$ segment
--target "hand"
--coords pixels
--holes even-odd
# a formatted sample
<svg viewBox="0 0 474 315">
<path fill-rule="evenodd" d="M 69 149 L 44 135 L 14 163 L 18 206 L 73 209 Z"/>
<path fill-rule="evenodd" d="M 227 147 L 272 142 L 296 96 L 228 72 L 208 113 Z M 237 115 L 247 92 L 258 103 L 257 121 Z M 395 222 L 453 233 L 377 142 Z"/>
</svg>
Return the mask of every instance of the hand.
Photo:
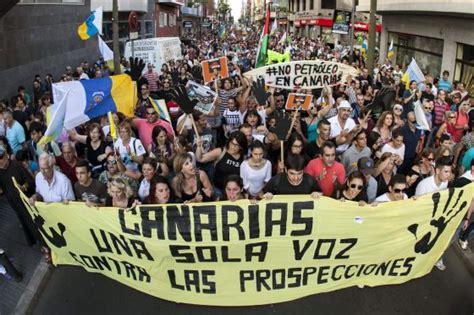
<svg viewBox="0 0 474 315">
<path fill-rule="evenodd" d="M 265 91 L 265 82 L 264 78 L 260 77 L 258 78 L 257 78 L 256 82 L 253 82 L 252 90 L 257 100 L 259 105 L 264 106 L 266 105 L 267 99 L 268 98 L 270 94 Z"/>
<path fill-rule="evenodd" d="M 462 230 L 464 231 L 468 228 L 469 224 L 469 220 L 463 220 Z"/>
<path fill-rule="evenodd" d="M 141 205 L 141 202 L 137 199 L 135 199 L 132 205 L 132 207 L 136 206 Z"/>
<path fill-rule="evenodd" d="M 130 70 L 126 72 L 132 79 L 134 81 L 138 81 L 145 67 L 145 63 L 142 59 L 138 59 L 138 57 L 134 58 L 130 57 L 129 60 L 130 66 Z"/>
<path fill-rule="evenodd" d="M 69 204 L 69 200 L 66 199 L 62 201 L 62 204 L 67 205 Z"/>
<path fill-rule="evenodd" d="M 186 114 L 192 114 L 195 106 L 198 102 L 198 100 L 197 99 L 191 100 L 188 95 L 186 89 L 183 85 L 181 85 L 171 91 L 171 97 L 180 107 Z"/>
<path fill-rule="evenodd" d="M 128 145 L 125 147 L 128 155 L 131 156 L 132 154 L 131 153 L 131 149 L 129 145 Z"/>
<path fill-rule="evenodd" d="M 273 196 L 273 194 L 269 192 L 265 193 L 262 197 L 266 200 L 272 200 Z"/>
<path fill-rule="evenodd" d="M 322 171 L 318 177 L 317 181 L 320 181 L 324 179 L 327 174 L 327 172 L 326 168 L 322 168 L 324 169 Z"/>
<path fill-rule="evenodd" d="M 29 204 L 34 207 L 35 205 L 35 203 L 37 199 L 36 194 L 33 195 L 33 196 L 29 198 Z"/>
<path fill-rule="evenodd" d="M 322 193 L 318 192 L 313 192 L 309 195 L 314 199 L 317 199 L 321 197 L 322 195 Z"/>
</svg>

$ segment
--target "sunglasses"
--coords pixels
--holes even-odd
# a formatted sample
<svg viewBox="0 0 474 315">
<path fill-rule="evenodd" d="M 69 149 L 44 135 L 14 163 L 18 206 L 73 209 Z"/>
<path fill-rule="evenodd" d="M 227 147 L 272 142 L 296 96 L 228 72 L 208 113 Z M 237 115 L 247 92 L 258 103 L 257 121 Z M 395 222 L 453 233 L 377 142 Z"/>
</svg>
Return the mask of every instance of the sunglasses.
<svg viewBox="0 0 474 315">
<path fill-rule="evenodd" d="M 148 115 L 152 115 L 156 114 L 156 111 L 150 112 L 147 111 L 146 114 Z"/>
<path fill-rule="evenodd" d="M 164 81 L 163 84 L 170 84 L 170 82 L 168 81 Z"/>
<path fill-rule="evenodd" d="M 400 189 L 396 188 L 395 187 L 394 192 L 398 194 L 401 193 L 405 193 L 406 189 Z"/>
<path fill-rule="evenodd" d="M 361 185 L 352 184 L 351 183 L 350 188 L 355 189 L 362 190 L 363 188 L 363 186 Z"/>
<path fill-rule="evenodd" d="M 118 162 L 115 160 L 109 160 L 108 159 L 107 164 L 112 165 L 114 165 Z"/>
<path fill-rule="evenodd" d="M 431 162 L 434 161 L 434 158 L 427 158 L 427 160 Z"/>
<path fill-rule="evenodd" d="M 456 118 L 454 117 L 456 116 L 450 116 L 447 118 L 452 119 Z"/>
<path fill-rule="evenodd" d="M 434 108 L 430 107 L 425 107 L 426 110 L 432 110 Z"/>
<path fill-rule="evenodd" d="M 6 154 L 1 154 L 0 157 L 0 159 L 3 159 L 5 155 Z"/>
</svg>

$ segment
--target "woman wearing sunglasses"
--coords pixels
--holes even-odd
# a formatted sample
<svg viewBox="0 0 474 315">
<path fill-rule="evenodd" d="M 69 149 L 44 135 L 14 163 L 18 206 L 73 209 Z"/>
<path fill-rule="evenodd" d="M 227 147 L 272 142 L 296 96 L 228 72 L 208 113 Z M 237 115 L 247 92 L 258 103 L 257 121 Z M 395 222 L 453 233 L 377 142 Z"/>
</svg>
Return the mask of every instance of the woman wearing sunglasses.
<svg viewBox="0 0 474 315">
<path fill-rule="evenodd" d="M 435 156 L 434 151 L 430 148 L 425 148 L 417 158 L 414 164 L 408 173 L 407 172 L 406 180 L 408 188 L 406 193 L 410 197 L 414 195 L 416 187 L 420 181 L 430 176 L 434 175 L 434 166 Z"/>
<path fill-rule="evenodd" d="M 347 200 L 352 201 L 359 202 L 360 205 L 364 205 L 368 203 L 368 199 L 366 189 L 366 178 L 360 171 L 355 171 L 349 175 L 345 183 L 341 189 L 334 191 L 331 197 L 343 201 Z"/>
<path fill-rule="evenodd" d="M 405 124 L 405 122 L 401 116 L 403 112 L 403 106 L 399 104 L 395 104 L 392 111 L 394 119 L 394 128 L 401 127 Z"/>
<path fill-rule="evenodd" d="M 408 185 L 405 176 L 401 174 L 397 174 L 392 177 L 388 186 L 388 192 L 383 194 L 379 196 L 375 199 L 375 204 L 384 202 L 404 200 L 409 199 L 406 193 Z"/>
<path fill-rule="evenodd" d="M 455 128 L 456 122 L 456 113 L 451 111 L 447 111 L 446 113 L 445 111 L 444 121 L 439 128 L 436 134 L 436 144 L 437 148 L 440 144 L 440 141 L 441 137 L 445 134 L 449 134 L 451 137 L 456 131 L 456 126 Z"/>
</svg>

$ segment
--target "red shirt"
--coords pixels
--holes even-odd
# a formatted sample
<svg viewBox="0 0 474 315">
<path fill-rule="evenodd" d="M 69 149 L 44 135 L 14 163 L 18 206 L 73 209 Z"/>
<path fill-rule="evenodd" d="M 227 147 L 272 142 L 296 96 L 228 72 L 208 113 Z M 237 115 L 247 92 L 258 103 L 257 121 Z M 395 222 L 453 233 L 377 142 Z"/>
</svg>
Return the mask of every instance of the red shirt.
<svg viewBox="0 0 474 315">
<path fill-rule="evenodd" d="M 75 162 L 74 166 L 70 166 L 64 159 L 62 156 L 57 156 L 56 159 L 56 163 L 63 174 L 71 181 L 72 185 L 74 185 L 77 181 L 76 173 L 75 168 Z"/>
<path fill-rule="evenodd" d="M 456 121 L 455 125 L 462 125 L 460 126 L 468 125 L 469 123 L 469 118 L 468 114 L 464 114 L 460 111 L 459 110 L 456 114 Z M 452 140 L 456 143 L 460 142 L 464 134 L 464 129 L 457 129 L 455 130 L 454 130 L 451 136 L 452 136 Z"/>
<path fill-rule="evenodd" d="M 146 119 L 136 118 L 133 121 L 138 131 L 140 140 L 146 149 L 152 142 L 152 131 L 155 126 L 161 126 L 167 131 L 168 138 L 173 139 L 173 129 L 171 125 L 167 122 L 159 118 L 155 123 L 149 123 Z"/>
<path fill-rule="evenodd" d="M 317 158 L 310 161 L 306 167 L 305 172 L 316 179 L 320 186 L 324 196 L 328 196 L 329 197 L 333 194 L 334 188 L 333 176 L 336 176 L 339 186 L 343 184 L 345 180 L 345 170 L 343 164 L 336 161 L 334 163 L 332 166 L 325 166 L 321 158 Z M 320 176 L 324 169 L 326 169 L 326 174 L 323 179 L 319 181 L 318 178 Z"/>
</svg>

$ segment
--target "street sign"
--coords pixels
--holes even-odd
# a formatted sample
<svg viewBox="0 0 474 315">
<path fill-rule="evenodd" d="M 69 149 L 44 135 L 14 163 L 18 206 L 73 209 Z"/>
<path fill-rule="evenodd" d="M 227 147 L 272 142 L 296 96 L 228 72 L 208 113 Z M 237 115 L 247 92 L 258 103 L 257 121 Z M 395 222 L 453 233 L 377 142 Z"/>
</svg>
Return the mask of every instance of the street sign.
<svg viewBox="0 0 474 315">
<path fill-rule="evenodd" d="M 193 22 L 191 21 L 184 21 L 183 23 L 183 27 L 186 28 L 192 28 L 193 26 Z"/>
<path fill-rule="evenodd" d="M 130 32 L 129 35 L 129 39 L 132 40 L 138 39 L 138 32 Z"/>
</svg>

